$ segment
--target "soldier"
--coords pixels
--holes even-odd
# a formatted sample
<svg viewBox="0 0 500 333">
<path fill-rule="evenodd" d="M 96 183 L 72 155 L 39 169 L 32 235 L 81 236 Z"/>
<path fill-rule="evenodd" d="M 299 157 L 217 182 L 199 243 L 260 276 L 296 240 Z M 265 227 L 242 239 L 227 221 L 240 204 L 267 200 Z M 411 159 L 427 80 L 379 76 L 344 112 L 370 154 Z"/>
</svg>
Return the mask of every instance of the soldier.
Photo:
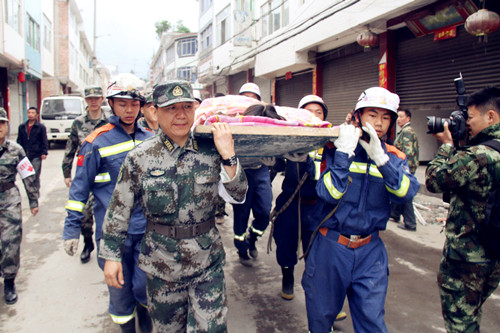
<svg viewBox="0 0 500 333">
<path fill-rule="evenodd" d="M 101 108 L 102 103 L 104 99 L 101 86 L 91 86 L 84 89 L 85 99 L 87 106 L 87 113 L 76 118 L 72 124 L 62 163 L 62 168 L 64 177 L 64 181 L 67 187 L 70 187 L 72 179 L 71 174 L 74 157 L 78 152 L 80 146 L 86 137 L 96 129 L 108 123 L 108 118 Z M 84 238 L 84 248 L 81 254 L 80 259 L 82 263 L 87 263 L 90 259 L 91 252 L 95 249 L 92 238 L 94 196 L 91 192 L 83 212 L 83 218 L 81 222 L 81 233 Z"/>
<path fill-rule="evenodd" d="M 18 298 L 15 286 L 15 280 L 20 264 L 20 247 L 22 236 L 22 220 L 21 199 L 19 190 L 15 184 L 16 173 L 19 173 L 22 179 L 29 199 L 30 209 L 34 217 L 38 212 L 38 202 L 39 190 L 35 182 L 36 175 L 34 169 L 21 146 L 13 141 L 6 139 L 9 127 L 7 114 L 4 108 L 0 107 L 0 241 L 1 245 L 0 260 L 1 274 L 4 278 L 4 299 L 7 304 L 15 304 Z"/>
<path fill-rule="evenodd" d="M 137 121 L 140 109 L 144 99 L 134 87 L 134 83 L 125 78 L 109 87 L 107 98 L 115 116 L 109 117 L 109 123 L 97 129 L 84 140 L 79 152 L 75 177 L 71 184 L 68 202 L 66 206 L 67 214 L 63 231 L 64 247 L 69 256 L 77 252 L 81 222 L 85 205 L 90 193 L 93 192 L 95 199 L 94 209 L 96 226 L 95 239 L 99 252 L 99 242 L 102 232 L 102 225 L 107 207 L 117 180 L 120 167 L 128 152 L 138 144 L 152 136 L 152 133 L 137 125 Z M 109 312 L 113 321 L 121 326 L 122 332 L 135 332 L 135 317 L 137 312 L 139 324 L 143 332 L 151 332 L 152 326 L 147 310 L 146 281 L 145 273 L 137 267 L 137 261 L 140 244 L 147 225 L 141 207 L 131 207 L 133 211 L 130 217 L 130 227 L 126 236 L 126 242 L 122 248 L 123 256 L 125 287 L 120 289 L 109 287 L 109 293 L 110 299 Z M 99 268 L 104 269 L 104 260 L 99 258 L 98 262 Z"/>
<path fill-rule="evenodd" d="M 481 307 L 498 286 L 500 279 L 500 260 L 493 258 L 486 250 L 482 243 L 481 226 L 484 225 L 490 193 L 495 193 L 500 183 L 500 154 L 486 145 L 487 141 L 493 140 L 497 142 L 500 140 L 500 88 L 490 87 L 479 90 L 469 96 L 467 102 L 468 112 L 467 122 L 468 137 L 467 146 L 457 151 L 447 123 L 444 124 L 444 131 L 434 135 L 442 144 L 433 160 L 428 164 L 426 172 L 426 188 L 432 192 L 449 192 L 451 196 L 445 231 L 446 238 L 437 278 L 446 331 L 452 333 L 459 332 L 470 333 L 479 332 L 482 313 Z"/>
<path fill-rule="evenodd" d="M 138 123 L 146 129 L 155 134 L 158 134 L 160 131 L 158 123 L 157 112 L 155 107 L 153 104 L 153 99 L 152 92 L 150 92 L 145 94 L 145 104 L 141 108 L 142 113 L 143 117 L 139 119 Z"/>
<path fill-rule="evenodd" d="M 123 164 L 115 190 L 111 199 L 103 229 L 103 239 L 100 257 L 106 259 L 105 274 L 106 281 L 111 287 L 122 288 L 123 278 L 120 249 L 125 241 L 132 207 L 141 205 L 148 221 L 138 265 L 147 273 L 149 309 L 155 328 L 159 332 L 226 332 L 227 301 L 225 291 L 223 265 L 225 261 L 225 255 L 220 235 L 215 225 L 215 204 L 219 192 L 227 201 L 236 202 L 244 201 L 247 185 L 245 175 L 236 157 L 231 132 L 226 123 L 214 123 L 212 130 L 214 140 L 194 138 L 191 129 L 194 122 L 194 100 L 191 85 L 184 81 L 172 81 L 157 86 L 153 93 L 162 132 L 130 152 Z"/>
<path fill-rule="evenodd" d="M 419 150 L 418 139 L 415 131 L 411 126 L 411 112 L 408 110 L 399 110 L 398 113 L 397 123 L 400 128 L 400 130 L 397 135 L 394 145 L 401 151 L 406 154 L 407 159 L 410 170 L 410 172 L 414 175 L 419 164 Z M 410 231 L 416 231 L 416 219 L 413 205 L 413 201 L 409 201 L 403 204 L 392 204 L 391 219 L 395 222 L 399 222 L 401 214 L 403 215 L 404 223 L 403 225 L 398 225 L 399 228 Z"/>
</svg>

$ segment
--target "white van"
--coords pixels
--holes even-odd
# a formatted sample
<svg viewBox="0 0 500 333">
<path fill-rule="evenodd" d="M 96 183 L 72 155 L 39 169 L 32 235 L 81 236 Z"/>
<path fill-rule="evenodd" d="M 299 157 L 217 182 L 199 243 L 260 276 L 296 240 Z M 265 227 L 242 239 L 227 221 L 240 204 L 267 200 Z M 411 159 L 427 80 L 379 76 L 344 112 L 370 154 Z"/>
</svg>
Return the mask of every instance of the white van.
<svg viewBox="0 0 500 333">
<path fill-rule="evenodd" d="M 59 96 L 52 96 L 43 99 L 40 111 L 40 115 L 41 121 L 46 127 L 49 144 L 52 142 L 64 142 L 68 140 L 72 123 L 74 119 L 81 115 L 85 112 L 85 102 L 83 98 L 79 96 L 63 95 Z"/>
</svg>

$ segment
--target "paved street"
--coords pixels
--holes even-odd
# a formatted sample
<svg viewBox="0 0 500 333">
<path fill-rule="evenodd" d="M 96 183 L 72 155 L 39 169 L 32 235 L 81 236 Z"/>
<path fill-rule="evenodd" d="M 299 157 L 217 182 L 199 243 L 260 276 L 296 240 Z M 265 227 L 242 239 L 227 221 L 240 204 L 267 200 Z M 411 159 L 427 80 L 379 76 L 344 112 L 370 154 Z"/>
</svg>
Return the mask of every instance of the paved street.
<svg viewBox="0 0 500 333">
<path fill-rule="evenodd" d="M 108 292 L 102 274 L 96 263 L 95 251 L 89 264 L 81 265 L 79 257 L 82 247 L 81 241 L 77 257 L 68 257 L 63 250 L 61 237 L 65 214 L 64 208 L 68 191 L 64 184 L 61 169 L 63 146 L 51 149 L 42 169 L 42 196 L 40 202 L 40 213 L 35 217 L 30 216 L 25 192 L 22 184 L 24 230 L 22 248 L 22 265 L 16 281 L 20 299 L 15 305 L 5 306 L 2 291 L 0 305 L 0 332 L 49 332 L 53 333 L 82 332 L 105 332 L 116 333 L 120 331 L 111 321 L 107 313 Z M 386 320 L 389 332 L 445 332 L 441 315 L 439 297 L 435 280 L 443 239 L 440 224 L 434 223 L 425 226 L 419 225 L 416 234 L 398 229 L 395 223 L 389 222 L 388 229 L 382 236 L 387 246 L 390 263 L 390 277 L 386 307 Z M 227 262 L 225 267 L 229 305 L 229 332 L 245 333 L 290 332 L 307 332 L 304 295 L 300 285 L 303 262 L 296 268 L 296 298 L 292 301 L 285 301 L 280 298 L 281 273 L 275 259 L 275 253 L 265 254 L 268 232 L 259 242 L 259 257 L 253 268 L 240 266 L 233 243 L 231 219 L 227 218 L 226 223 L 219 227 L 226 247 Z M 500 326 L 500 294 L 497 290 L 484 307 L 482 333 L 497 333 Z M 419 195 L 416 201 L 432 208 L 439 214 L 440 199 Z M 353 332 L 350 318 L 335 325 L 336 332 Z M 436 215 L 424 214 L 428 222 L 435 222 Z M 277 177 L 274 186 L 275 195 L 278 191 L 281 178 Z M 231 206 L 227 205 L 228 214 L 232 215 Z M 347 302 L 343 309 L 348 312 Z"/>
</svg>

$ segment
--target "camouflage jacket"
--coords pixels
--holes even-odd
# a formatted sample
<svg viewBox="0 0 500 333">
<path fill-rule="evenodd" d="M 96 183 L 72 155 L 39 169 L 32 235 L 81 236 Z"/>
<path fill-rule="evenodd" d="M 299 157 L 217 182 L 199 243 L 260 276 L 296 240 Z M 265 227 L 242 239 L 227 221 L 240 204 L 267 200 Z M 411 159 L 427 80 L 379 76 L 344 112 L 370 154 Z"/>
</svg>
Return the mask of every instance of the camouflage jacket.
<svg viewBox="0 0 500 333">
<path fill-rule="evenodd" d="M 485 216 L 485 209 L 489 193 L 496 188 L 496 184 L 500 181 L 500 154 L 491 148 L 481 145 L 481 142 L 492 139 L 500 140 L 500 123 L 484 129 L 468 142 L 468 146 L 462 150 L 458 150 L 448 145 L 441 145 L 434 159 L 428 164 L 426 172 L 426 188 L 432 192 L 451 192 L 450 204 L 446 226 L 446 238 L 443 255 L 452 259 L 473 262 L 483 262 L 488 261 L 484 249 L 480 243 L 477 223 L 483 223 Z"/>
<path fill-rule="evenodd" d="M 6 139 L 0 147 L 0 184 L 15 183 L 16 179 L 17 169 L 18 164 L 26 157 L 24 150 L 20 145 L 13 141 Z M 38 202 L 39 192 L 35 182 L 35 175 L 31 175 L 23 179 L 23 183 L 28 197 L 29 198 L 30 208 L 34 208 L 38 207 Z M 6 198 L 1 198 L 1 200 L 8 199 Z"/>
<path fill-rule="evenodd" d="M 64 178 L 71 178 L 71 173 L 74 157 L 77 153 L 81 144 L 87 136 L 91 133 L 96 129 L 108 123 L 109 121 L 103 110 L 99 119 L 94 120 L 89 117 L 87 113 L 78 117 L 73 121 L 70 132 L 69 138 L 68 138 L 62 164 L 62 167 Z"/>
<path fill-rule="evenodd" d="M 418 139 L 415 131 L 410 125 L 410 123 L 408 123 L 403 126 L 401 130 L 398 134 L 395 141 L 394 145 L 401 151 L 406 154 L 409 167 L 412 174 L 416 174 L 415 173 L 419 164 L 419 150 Z"/>
<path fill-rule="evenodd" d="M 136 122 L 147 130 L 155 134 L 158 134 L 160 132 L 160 128 L 158 126 L 158 129 L 154 130 L 151 128 L 144 117 L 142 117 Z"/>
<path fill-rule="evenodd" d="M 247 186 L 246 176 L 239 163 L 235 177 L 230 181 L 221 165 L 221 159 L 212 140 L 201 140 L 190 137 L 183 148 L 171 141 L 163 132 L 138 146 L 128 154 L 122 166 L 115 189 L 110 202 L 103 227 L 103 236 L 99 255 L 105 259 L 118 261 L 121 257 L 120 249 L 125 241 L 131 209 L 138 204 L 142 206 L 143 211 L 149 224 L 154 222 L 173 226 L 192 225 L 207 221 L 215 217 L 219 181 L 224 174 L 228 179 L 222 182 L 229 195 L 237 201 L 241 201 L 245 198 Z M 208 232 L 189 239 L 178 240 L 147 230 L 143 240 L 138 265 L 146 272 L 167 281 L 182 281 L 201 274 L 215 262 L 223 260 L 225 256 L 218 230 L 214 227 Z"/>
</svg>

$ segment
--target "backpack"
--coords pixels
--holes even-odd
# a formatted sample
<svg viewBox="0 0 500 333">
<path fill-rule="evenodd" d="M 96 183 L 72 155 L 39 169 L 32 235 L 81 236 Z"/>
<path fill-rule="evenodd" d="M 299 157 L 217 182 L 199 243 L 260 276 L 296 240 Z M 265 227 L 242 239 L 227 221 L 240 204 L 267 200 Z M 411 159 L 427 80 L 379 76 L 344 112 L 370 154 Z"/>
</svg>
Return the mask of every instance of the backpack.
<svg viewBox="0 0 500 333">
<path fill-rule="evenodd" d="M 485 249 L 487 256 L 496 260 L 500 259 L 500 184 L 497 184 L 497 188 L 490 193 L 487 203 L 484 222 L 479 225 L 478 223 L 481 242 Z M 500 153 L 500 142 L 495 140 L 489 140 L 480 144 L 490 147 Z"/>
</svg>

